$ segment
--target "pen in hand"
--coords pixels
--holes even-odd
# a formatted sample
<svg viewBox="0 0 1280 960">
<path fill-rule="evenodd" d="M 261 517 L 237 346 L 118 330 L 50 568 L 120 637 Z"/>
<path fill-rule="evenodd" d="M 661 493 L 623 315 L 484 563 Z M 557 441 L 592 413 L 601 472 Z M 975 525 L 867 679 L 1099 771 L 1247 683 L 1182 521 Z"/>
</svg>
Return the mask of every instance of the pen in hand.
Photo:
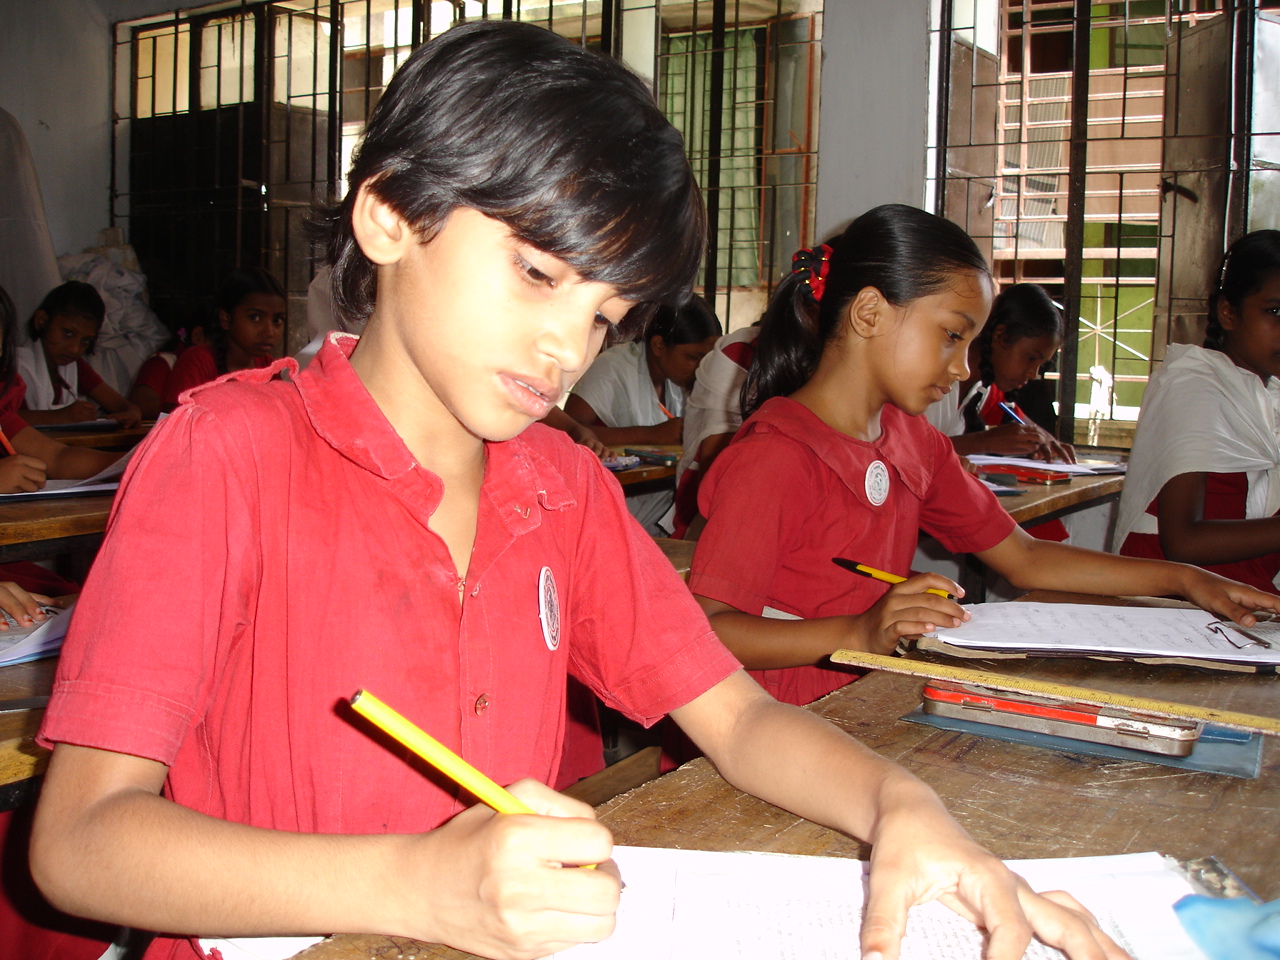
<svg viewBox="0 0 1280 960">
<path fill-rule="evenodd" d="M 835 557 L 832 561 L 842 568 L 869 578 L 892 584 L 905 582 L 907 578 L 890 573 L 845 558 Z M 958 602 L 959 597 L 938 588 L 927 588 L 925 592 Z"/>
</svg>

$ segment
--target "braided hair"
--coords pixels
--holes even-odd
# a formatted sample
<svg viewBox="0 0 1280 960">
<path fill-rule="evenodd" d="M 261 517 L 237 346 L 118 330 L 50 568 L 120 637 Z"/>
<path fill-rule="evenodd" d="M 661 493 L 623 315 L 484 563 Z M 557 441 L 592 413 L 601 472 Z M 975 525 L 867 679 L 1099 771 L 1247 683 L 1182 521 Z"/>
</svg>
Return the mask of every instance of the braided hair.
<svg viewBox="0 0 1280 960">
<path fill-rule="evenodd" d="M 1224 259 L 1217 287 L 1208 299 L 1208 322 L 1203 346 L 1207 349 L 1222 351 L 1227 332 L 1222 326 L 1219 314 L 1220 304 L 1224 298 L 1237 313 L 1241 310 L 1245 299 L 1257 292 L 1270 276 L 1280 271 L 1280 230 L 1264 229 L 1247 234 L 1231 245 Z"/>
</svg>

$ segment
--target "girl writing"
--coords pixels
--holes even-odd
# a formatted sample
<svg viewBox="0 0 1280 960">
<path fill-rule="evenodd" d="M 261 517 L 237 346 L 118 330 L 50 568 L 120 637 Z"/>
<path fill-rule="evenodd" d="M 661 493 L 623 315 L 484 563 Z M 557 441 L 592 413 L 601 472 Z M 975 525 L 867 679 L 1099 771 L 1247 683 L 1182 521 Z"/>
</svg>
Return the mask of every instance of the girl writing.
<svg viewBox="0 0 1280 960">
<path fill-rule="evenodd" d="M 958 604 L 927 589 L 961 594 L 958 585 L 935 573 L 916 575 L 894 586 L 852 575 L 831 561 L 839 557 L 905 576 L 922 528 L 952 551 L 972 553 L 1017 586 L 1103 594 L 1180 595 L 1210 610 L 1241 616 L 1243 608 L 1276 610 L 1280 602 L 1249 587 L 1182 564 L 1123 558 L 1034 539 L 1018 527 L 986 488 L 963 468 L 950 442 L 918 415 L 968 377 L 969 344 L 980 334 L 991 306 L 993 283 L 976 245 L 958 226 L 914 208 L 888 204 L 860 216 L 831 245 L 797 255 L 796 270 L 780 284 L 766 313 L 743 396 L 749 418 L 703 480 L 699 503 L 708 521 L 697 546 L 688 583 L 723 641 L 772 693 L 790 702 L 807 702 L 849 681 L 852 675 L 821 666 L 840 647 L 891 653 L 901 638 L 958 625 L 969 616 Z"/>
<path fill-rule="evenodd" d="M 24 408 L 26 385 L 17 370 L 17 350 L 14 344 L 16 321 L 14 306 L 6 291 L 0 287 L 0 431 L 3 435 L 6 456 L 0 456 L 0 493 L 29 492 L 42 489 L 48 479 L 83 479 L 92 476 L 116 461 L 122 454 L 64 445 L 33 428 L 26 419 L 28 412 Z"/>
<path fill-rule="evenodd" d="M 1162 367 L 1154 374 L 1145 392 L 1120 508 L 1116 540 L 1125 556 L 1167 558 L 1197 565 L 1274 593 L 1274 580 L 1280 569 L 1280 410 L 1280 238 L 1280 230 L 1259 230 L 1238 240 L 1230 248 L 1208 307 L 1208 327 L 1203 346 L 1170 344 Z"/>
<path fill-rule="evenodd" d="M 569 672 L 611 705 L 648 724 L 671 712 L 732 782 L 803 815 L 872 840 L 874 865 L 862 950 L 892 957 L 911 902 L 942 895 L 988 928 L 993 960 L 1020 957 L 1033 931 L 1080 960 L 1124 955 L 1070 902 L 1036 896 L 962 831 L 927 787 L 811 714 L 768 699 L 718 642 L 670 564 L 627 514 L 620 491 L 595 456 L 557 431 L 535 425 L 583 372 L 611 328 L 656 304 L 680 304 L 699 267 L 705 216 L 680 137 L 658 111 L 645 84 L 621 66 L 528 23 L 483 20 L 455 28 L 412 53 L 377 104 L 349 175 L 350 192 L 328 224 L 337 298 L 346 315 L 368 319 L 361 338 L 333 333 L 304 372 L 289 359 L 194 390 L 136 454 L 67 640 L 40 741 L 55 746 L 37 810 L 31 869 L 54 905 L 101 919 L 194 937 L 373 931 L 441 942 L 490 957 L 533 957 L 610 935 L 620 892 L 608 831 L 589 809 L 542 786 L 557 764 Z M 500 817 L 418 770 L 362 727 L 342 704 L 365 685 L 544 814 Z M 147 959 L 199 956 L 190 941 L 170 934 L 153 940 Z M 154 617 L 155 596 L 170 598 L 173 616 Z"/>
<path fill-rule="evenodd" d="M 565 413 L 589 430 L 605 445 L 646 444 L 681 444 L 685 398 L 692 386 L 701 360 L 710 352 L 721 332 L 719 321 L 704 300 L 694 295 L 680 308 L 660 308 L 640 339 L 606 349 L 574 387 L 565 404 Z M 671 531 L 669 513 L 675 497 L 670 490 L 628 496 L 628 509 L 650 534 L 660 535 Z"/>
<path fill-rule="evenodd" d="M 28 327 L 33 343 L 16 348 L 17 368 L 27 388 L 21 413 L 33 425 L 75 423 L 97 419 L 99 406 L 124 427 L 135 427 L 141 420 L 140 410 L 103 380 L 84 358 L 92 349 L 105 317 L 105 305 L 95 287 L 83 282 L 69 281 L 50 291 L 31 317 Z"/>
<path fill-rule="evenodd" d="M 259 267 L 241 267 L 229 273 L 220 286 L 215 300 L 216 322 L 209 326 L 207 342 L 195 343 L 178 356 L 164 385 L 162 408 L 171 410 L 185 391 L 229 372 L 268 366 L 278 351 L 283 336 L 287 305 L 283 288 L 273 275 Z"/>
<path fill-rule="evenodd" d="M 967 360 L 969 375 L 926 411 L 925 416 L 947 436 L 961 455 L 979 454 L 1030 456 L 1075 462 L 1071 445 L 1063 444 L 1006 401 L 1009 395 L 1039 377 L 1042 367 L 1053 358 L 1062 343 L 1063 331 L 1062 312 L 1042 287 L 1027 282 L 1008 287 L 995 298 L 989 318 L 981 333 L 971 342 Z M 1024 422 L 1017 421 L 1004 407 L 1009 406 Z"/>
</svg>

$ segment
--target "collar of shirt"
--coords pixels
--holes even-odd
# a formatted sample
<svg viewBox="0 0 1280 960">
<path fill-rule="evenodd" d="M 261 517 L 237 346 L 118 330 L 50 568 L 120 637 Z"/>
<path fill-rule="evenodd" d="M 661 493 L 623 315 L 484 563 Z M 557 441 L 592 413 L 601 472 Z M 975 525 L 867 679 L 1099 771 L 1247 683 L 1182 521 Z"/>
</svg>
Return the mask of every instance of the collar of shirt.
<svg viewBox="0 0 1280 960">
<path fill-rule="evenodd" d="M 768 400 L 743 428 L 740 435 L 745 436 L 753 432 L 775 431 L 806 446 L 841 479 L 844 484 L 860 499 L 869 502 L 865 488 L 865 478 L 868 466 L 875 460 L 881 460 L 917 498 L 923 498 L 929 486 L 931 471 L 926 467 L 918 441 L 910 428 L 914 419 L 924 423 L 923 418 L 913 418 L 889 404 L 881 410 L 881 436 L 870 442 L 853 438 L 834 430 L 804 405 L 787 397 L 778 397 Z"/>
<path fill-rule="evenodd" d="M 306 413 L 317 434 L 343 456 L 380 477 L 393 481 L 419 469 L 438 490 L 440 482 L 437 476 L 419 465 L 349 364 L 349 358 L 360 338 L 351 334 L 332 332 L 308 368 L 294 377 Z M 483 492 L 506 527 L 516 536 L 539 526 L 540 516 L 533 503 L 552 510 L 566 509 L 576 502 L 560 473 L 540 450 L 563 435 L 536 425 L 511 441 L 486 443 L 486 466 Z M 268 374 L 284 366 L 284 362 L 255 373 Z"/>
</svg>

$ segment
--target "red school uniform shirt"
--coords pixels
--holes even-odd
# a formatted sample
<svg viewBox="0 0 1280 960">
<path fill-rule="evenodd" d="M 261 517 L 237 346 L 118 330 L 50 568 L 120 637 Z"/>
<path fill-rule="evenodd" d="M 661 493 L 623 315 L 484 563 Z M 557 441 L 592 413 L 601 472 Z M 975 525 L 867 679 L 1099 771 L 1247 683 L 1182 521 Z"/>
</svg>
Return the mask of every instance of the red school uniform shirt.
<svg viewBox="0 0 1280 960">
<path fill-rule="evenodd" d="M 963 468 L 949 440 L 926 421 L 886 405 L 881 414 L 881 437 L 870 443 L 836 432 L 801 403 L 781 397 L 768 400 L 744 425 L 702 481 L 699 505 L 708 522 L 697 544 L 689 578 L 690 591 L 758 616 L 769 610 L 804 619 L 863 613 L 882 597 L 890 585 L 853 574 L 831 562 L 838 556 L 901 575 L 908 574 L 921 528 L 955 552 L 977 552 L 994 546 L 1010 534 L 1015 523 L 990 491 Z M 750 672 L 772 695 L 789 703 L 807 703 L 855 679 L 849 672 L 810 666 Z"/>
<path fill-rule="evenodd" d="M 217 379 L 219 375 L 215 356 L 210 344 L 199 344 L 190 347 L 182 352 L 177 359 L 167 379 L 161 401 L 168 407 L 176 405 L 185 391 Z M 266 368 L 273 362 L 267 357 L 254 358 L 250 369 Z"/>
<path fill-rule="evenodd" d="M 345 705 L 353 692 L 366 687 L 498 781 L 552 777 L 564 734 L 566 674 L 572 673 L 612 707 L 648 725 L 739 668 L 711 631 L 674 569 L 628 515 L 620 490 L 595 458 L 559 432 L 535 425 L 514 440 L 486 445 L 486 468 L 470 570 L 460 582 L 444 542 L 427 527 L 443 493 L 440 478 L 419 466 L 360 382 L 347 359 L 356 338 L 336 334 L 301 375 L 291 359 L 264 371 L 245 371 L 196 391 L 149 437 L 129 468 L 67 639 L 40 741 L 73 743 L 150 758 L 170 766 L 164 793 L 185 806 L 230 821 L 290 831 L 349 834 L 423 831 L 435 827 L 474 801 L 373 734 Z M 147 958 L 196 956 L 188 942 L 163 939 Z M 291 371 L 290 381 L 269 379 L 283 366 Z"/>
<path fill-rule="evenodd" d="M 29 425 L 19 412 L 25 399 L 26 385 L 20 376 L 15 373 L 11 382 L 0 391 L 0 429 L 10 440 Z"/>
</svg>

